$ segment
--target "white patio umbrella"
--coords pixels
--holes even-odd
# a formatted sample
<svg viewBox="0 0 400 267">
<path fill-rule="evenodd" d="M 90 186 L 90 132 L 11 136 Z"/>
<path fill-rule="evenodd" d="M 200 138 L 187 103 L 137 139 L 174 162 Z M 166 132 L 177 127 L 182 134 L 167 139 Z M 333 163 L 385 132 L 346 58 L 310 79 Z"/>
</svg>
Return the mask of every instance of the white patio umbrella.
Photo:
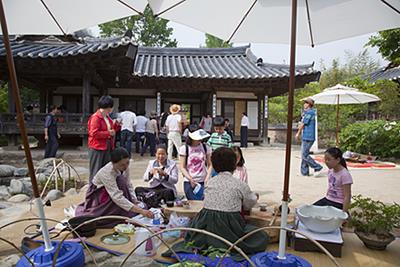
<svg viewBox="0 0 400 267">
<path fill-rule="evenodd" d="M 8 34 L 56 35 L 67 34 L 103 23 L 117 19 L 139 14 L 141 15 L 147 4 L 147 0 L 27 0 L 3 0 L 4 10 L 8 26 Z"/>
<path fill-rule="evenodd" d="M 223 39 L 227 41 L 240 42 L 277 43 L 290 44 L 290 74 L 289 83 L 287 133 L 284 185 L 282 204 L 282 215 L 281 226 L 286 228 L 287 208 L 289 197 L 289 187 L 293 108 L 293 96 L 295 81 L 295 58 L 296 44 L 313 46 L 318 44 L 382 30 L 400 27 L 400 1 L 396 0 L 333 0 L 327 1 L 317 0 L 187 0 L 147 0 L 155 15 L 180 23 Z M 278 259 L 285 260 L 286 231 L 281 230 Z"/>
<path fill-rule="evenodd" d="M 44 246 L 34 251 L 36 260 L 47 254 L 36 266 L 48 265 L 52 258 L 48 255 L 53 255 L 55 250 L 50 241 L 47 224 L 42 202 L 40 197 L 36 179 L 23 116 L 20 94 L 14 62 L 9 40 L 9 34 L 43 34 L 47 35 L 52 34 L 58 35 L 63 34 L 70 34 L 78 30 L 93 26 L 109 21 L 133 15 L 141 14 L 148 3 L 144 0 L 28 0 L 0 0 L 0 12 L 1 32 L 6 51 L 9 76 L 15 102 L 17 113 L 17 117 L 32 185 L 34 198 L 40 219 L 41 229 L 43 234 Z M 70 255 L 67 253 L 72 253 L 71 249 L 64 249 L 63 266 L 69 266 L 67 263 L 74 265 L 71 260 L 84 255 Z M 57 254 L 60 256 L 56 259 L 61 259 L 61 254 Z"/>
<path fill-rule="evenodd" d="M 338 136 L 339 130 L 339 105 L 344 104 L 363 104 L 371 102 L 376 102 L 381 100 L 380 98 L 372 94 L 362 92 L 358 89 L 346 86 L 339 84 L 335 85 L 335 86 L 324 89 L 323 92 L 317 94 L 310 97 L 315 101 L 315 104 L 322 104 L 335 105 L 337 106 L 336 111 L 337 109 L 336 116 L 336 145 L 339 146 L 339 140 Z"/>
</svg>

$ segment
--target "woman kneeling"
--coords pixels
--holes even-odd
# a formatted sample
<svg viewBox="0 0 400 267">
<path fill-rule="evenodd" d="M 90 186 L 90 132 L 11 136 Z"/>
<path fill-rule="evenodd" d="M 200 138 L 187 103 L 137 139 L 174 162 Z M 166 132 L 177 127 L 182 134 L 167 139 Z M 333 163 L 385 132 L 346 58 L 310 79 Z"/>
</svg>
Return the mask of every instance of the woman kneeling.
<svg viewBox="0 0 400 267">
<path fill-rule="evenodd" d="M 153 213 L 138 206 L 140 203 L 137 199 L 132 185 L 129 179 L 129 153 L 123 148 L 117 148 L 111 152 L 111 162 L 102 167 L 94 177 L 86 194 L 85 202 L 79 205 L 76 210 L 75 215 L 80 216 L 84 215 L 97 217 L 111 215 L 116 215 L 129 217 L 133 217 L 139 213 L 152 219 Z"/>
<path fill-rule="evenodd" d="M 210 179 L 205 189 L 204 207 L 192 222 L 190 227 L 199 229 L 203 229 L 218 235 L 233 243 L 246 234 L 256 229 L 256 227 L 251 225 L 247 225 L 240 213 L 242 207 L 247 210 L 256 204 L 257 200 L 257 195 L 250 190 L 249 186 L 232 175 L 236 167 L 236 156 L 232 149 L 221 147 L 214 151 L 211 156 L 212 166 L 218 174 Z M 253 254 L 259 252 L 265 251 L 268 241 L 268 236 L 264 231 L 260 231 L 240 242 L 238 245 L 246 254 Z M 204 234 L 195 232 L 188 232 L 185 237 L 185 242 L 194 241 L 195 246 L 203 249 L 211 246 L 215 248 L 227 248 L 228 245 L 219 240 Z M 232 253 L 237 253 L 233 248 Z"/>
</svg>

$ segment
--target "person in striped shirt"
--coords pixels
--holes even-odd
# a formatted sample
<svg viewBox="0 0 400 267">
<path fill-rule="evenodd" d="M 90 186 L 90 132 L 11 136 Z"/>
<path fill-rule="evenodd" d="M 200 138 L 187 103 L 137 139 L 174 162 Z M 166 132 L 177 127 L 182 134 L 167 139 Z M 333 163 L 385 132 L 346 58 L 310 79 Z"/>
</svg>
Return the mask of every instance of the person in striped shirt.
<svg viewBox="0 0 400 267">
<path fill-rule="evenodd" d="M 214 151 L 219 148 L 222 147 L 226 147 L 231 148 L 232 146 L 232 140 L 230 136 L 225 130 L 225 121 L 223 117 L 219 116 L 218 116 L 213 119 L 214 128 L 214 132 L 209 139 L 207 143 L 211 147 L 212 151 Z"/>
</svg>

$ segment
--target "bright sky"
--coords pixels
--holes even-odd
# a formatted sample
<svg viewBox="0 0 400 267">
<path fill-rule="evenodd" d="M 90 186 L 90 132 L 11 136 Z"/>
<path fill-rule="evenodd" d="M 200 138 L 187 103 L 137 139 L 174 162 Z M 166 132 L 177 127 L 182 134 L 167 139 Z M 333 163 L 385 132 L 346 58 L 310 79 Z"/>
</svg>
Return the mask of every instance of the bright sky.
<svg viewBox="0 0 400 267">
<path fill-rule="evenodd" d="M 348 50 L 356 54 L 364 50 L 364 46 L 367 42 L 370 35 L 364 35 L 358 37 L 337 41 L 317 46 L 313 48 L 302 46 L 298 46 L 296 57 L 296 64 L 307 64 L 315 62 L 315 67 L 319 70 L 321 58 L 326 66 L 330 66 L 333 59 L 340 58 L 341 63 L 345 63 L 345 51 Z M 258 57 L 263 58 L 264 62 L 273 63 L 282 63 L 289 64 L 289 45 L 259 44 L 251 44 L 251 51 Z M 201 32 L 180 24 L 179 24 L 170 21 L 168 25 L 174 29 L 173 36 L 178 42 L 178 47 L 198 47 L 205 44 L 205 34 Z M 381 66 L 388 63 L 381 57 L 376 48 L 367 47 L 368 51 L 373 59 L 379 60 Z M 237 43 L 233 46 L 245 45 Z"/>
</svg>

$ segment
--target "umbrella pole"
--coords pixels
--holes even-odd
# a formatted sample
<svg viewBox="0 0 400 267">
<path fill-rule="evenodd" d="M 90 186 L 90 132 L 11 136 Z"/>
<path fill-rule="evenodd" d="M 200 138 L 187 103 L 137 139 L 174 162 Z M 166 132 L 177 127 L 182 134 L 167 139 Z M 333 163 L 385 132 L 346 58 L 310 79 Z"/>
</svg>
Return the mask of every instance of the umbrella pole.
<svg viewBox="0 0 400 267">
<path fill-rule="evenodd" d="M 30 149 L 27 136 L 20 97 L 20 91 L 18 85 L 16 72 L 12 53 L 10 44 L 8 31 L 6 19 L 2 0 L 0 0 L 0 19 L 2 30 L 3 36 L 3 40 L 6 51 L 7 62 L 10 80 L 17 113 L 17 118 L 22 140 L 23 144 L 28 167 L 29 173 L 31 180 L 34 198 L 38 210 L 40 220 L 41 228 L 44 240 L 45 246 L 45 250 L 48 251 L 52 250 L 52 246 L 50 240 L 47 223 L 45 219 L 43 204 L 40 198 L 37 182 L 36 180 L 34 168 Z"/>
<path fill-rule="evenodd" d="M 339 147 L 339 100 L 340 96 L 338 95 L 337 99 L 336 118 L 336 147 Z"/>
<path fill-rule="evenodd" d="M 286 259 L 285 253 L 286 247 L 286 231 L 281 229 L 286 228 L 287 224 L 288 203 L 289 199 L 289 189 L 290 167 L 291 152 L 292 132 L 293 110 L 294 98 L 295 76 L 295 66 L 296 46 L 297 14 L 297 0 L 292 0 L 291 15 L 291 34 L 290 57 L 290 73 L 289 84 L 288 105 L 287 128 L 286 150 L 285 157 L 285 166 L 284 183 L 282 203 L 281 220 L 281 227 L 280 233 L 278 259 Z"/>
</svg>

